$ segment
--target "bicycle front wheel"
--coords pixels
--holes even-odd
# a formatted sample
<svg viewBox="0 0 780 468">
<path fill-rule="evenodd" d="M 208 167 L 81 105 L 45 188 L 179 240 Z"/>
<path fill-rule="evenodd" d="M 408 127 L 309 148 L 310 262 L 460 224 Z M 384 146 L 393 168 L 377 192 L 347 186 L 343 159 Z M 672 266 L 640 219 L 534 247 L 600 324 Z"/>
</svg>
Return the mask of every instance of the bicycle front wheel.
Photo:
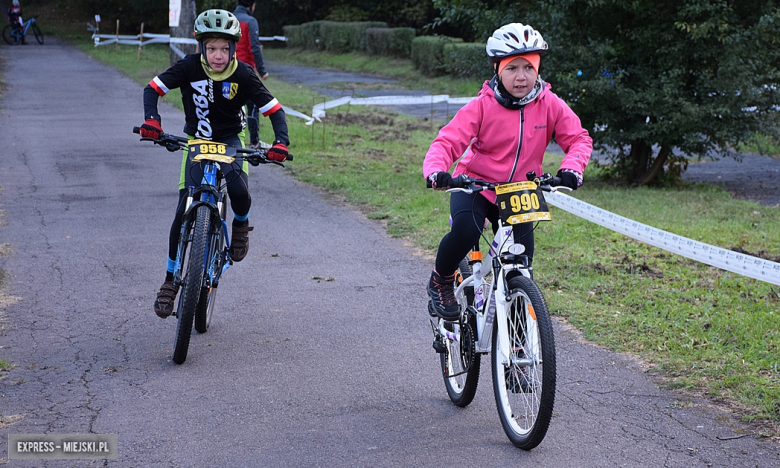
<svg viewBox="0 0 780 468">
<path fill-rule="evenodd" d="M 173 361 L 179 365 L 186 361 L 195 312 L 200 297 L 205 266 L 206 247 L 208 238 L 209 220 L 211 213 L 207 206 L 201 206 L 197 208 L 196 217 L 190 231 L 192 238 L 185 257 L 181 260 L 187 266 L 179 302 L 179 306 L 177 314 L 178 320 L 173 356 Z"/>
<path fill-rule="evenodd" d="M 11 45 L 15 45 L 18 43 L 18 39 L 13 33 L 16 28 L 15 25 L 9 24 L 3 28 L 2 33 L 3 39 L 7 44 Z"/>
<path fill-rule="evenodd" d="M 32 29 L 35 37 L 38 43 L 42 45 L 44 44 L 44 37 L 42 32 L 38 26 L 37 24 L 33 23 L 31 26 Z"/>
<path fill-rule="evenodd" d="M 225 238 L 221 231 L 222 227 L 215 225 L 212 229 L 209 240 L 208 258 L 209 258 L 207 274 L 211 276 L 208 287 L 201 288 L 200 298 L 196 307 L 194 327 L 198 333 L 207 333 L 211 321 L 216 298 L 217 289 L 219 278 L 224 262 L 224 256 Z"/>
<path fill-rule="evenodd" d="M 498 324 L 494 327 L 492 350 L 492 373 L 495 397 L 499 414 L 504 431 L 514 445 L 527 451 L 539 445 L 545 436 L 551 419 L 554 405 L 556 382 L 556 360 L 553 330 L 546 304 L 540 290 L 533 281 L 521 275 L 508 280 L 511 301 L 507 313 L 507 336 L 500 337 Z M 498 341 L 509 342 L 509 356 L 503 357 Z"/>
</svg>

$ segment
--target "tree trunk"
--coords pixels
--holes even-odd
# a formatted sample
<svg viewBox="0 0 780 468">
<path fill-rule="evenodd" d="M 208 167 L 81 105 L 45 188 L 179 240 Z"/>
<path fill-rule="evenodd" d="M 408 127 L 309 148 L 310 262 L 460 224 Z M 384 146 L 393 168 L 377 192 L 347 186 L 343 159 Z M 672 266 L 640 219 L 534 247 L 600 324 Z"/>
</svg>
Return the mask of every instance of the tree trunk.
<svg viewBox="0 0 780 468">
<path fill-rule="evenodd" d="M 663 171 L 663 168 L 666 162 L 671 151 L 671 147 L 665 146 L 661 148 L 652 165 L 645 175 L 640 179 L 639 184 L 641 186 L 647 185 L 654 180 L 659 173 Z"/>
<path fill-rule="evenodd" d="M 171 38 L 186 38 L 193 39 L 194 23 L 197 15 L 196 4 L 195 0 L 181 0 L 181 9 L 178 27 L 170 26 L 170 34 Z M 197 46 L 188 44 L 170 44 L 177 48 L 186 55 L 197 51 Z M 171 47 L 170 54 L 170 63 L 172 65 L 182 58 Z"/>
<path fill-rule="evenodd" d="M 629 167 L 628 180 L 634 182 L 640 181 L 646 172 L 650 155 L 652 152 L 652 148 L 643 141 L 634 141 L 631 146 L 631 149 L 629 155 Z"/>
</svg>

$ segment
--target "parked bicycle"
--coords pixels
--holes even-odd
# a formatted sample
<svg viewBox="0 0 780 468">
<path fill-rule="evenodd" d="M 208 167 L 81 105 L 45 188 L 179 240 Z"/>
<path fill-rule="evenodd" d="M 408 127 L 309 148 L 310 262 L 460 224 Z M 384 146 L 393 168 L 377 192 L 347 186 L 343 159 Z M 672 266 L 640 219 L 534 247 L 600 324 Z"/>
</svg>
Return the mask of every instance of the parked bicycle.
<svg viewBox="0 0 780 468">
<path fill-rule="evenodd" d="M 27 32 L 31 29 L 38 43 L 42 45 L 44 42 L 44 38 L 43 34 L 35 20 L 36 16 L 33 16 L 23 23 L 22 23 L 21 27 L 17 24 L 9 24 L 4 27 L 2 31 L 2 35 L 5 42 L 10 45 L 15 45 L 24 43 Z"/>
<path fill-rule="evenodd" d="M 526 182 L 500 184 L 474 179 L 465 179 L 468 188 L 452 188 L 447 192 L 462 191 L 470 193 L 485 190 L 495 190 L 499 212 L 498 228 L 484 263 L 478 244 L 460 264 L 456 277 L 455 295 L 462 311 L 458 322 L 445 321 L 432 315 L 431 322 L 434 338 L 433 347 L 440 355 L 442 373 L 448 394 L 454 404 L 463 408 L 472 402 L 478 385 L 481 355 L 491 352 L 493 388 L 499 415 L 504 431 L 513 444 L 528 451 L 541 443 L 548 429 L 554 406 L 556 382 L 556 360 L 553 330 L 543 295 L 533 279 L 523 244 L 515 242 L 514 227 L 524 223 L 552 220 L 541 191 L 560 190 L 560 179 L 547 173 L 536 179 L 535 172 L 528 172 Z"/>
<path fill-rule="evenodd" d="M 184 137 L 161 133 L 160 139 L 141 138 L 142 141 L 151 141 L 172 151 L 188 148 L 189 154 L 195 162 L 200 162 L 203 170 L 203 177 L 200 187 L 190 187 L 180 235 L 173 280 L 175 286 L 180 287 L 179 299 L 173 315 L 177 317 L 177 328 L 172 360 L 179 365 L 186 361 L 193 325 L 198 333 L 206 333 L 211 323 L 217 290 L 221 277 L 233 262 L 229 255 L 230 241 L 226 219 L 227 201 L 227 183 L 218 163 L 239 164 L 245 161 L 255 166 L 270 163 L 285 166 L 280 162 L 267 159 L 267 150 L 235 148 L 219 142 L 197 139 L 189 140 Z M 140 127 L 134 127 L 133 132 L 140 133 Z M 294 159 L 290 153 L 286 160 Z"/>
</svg>

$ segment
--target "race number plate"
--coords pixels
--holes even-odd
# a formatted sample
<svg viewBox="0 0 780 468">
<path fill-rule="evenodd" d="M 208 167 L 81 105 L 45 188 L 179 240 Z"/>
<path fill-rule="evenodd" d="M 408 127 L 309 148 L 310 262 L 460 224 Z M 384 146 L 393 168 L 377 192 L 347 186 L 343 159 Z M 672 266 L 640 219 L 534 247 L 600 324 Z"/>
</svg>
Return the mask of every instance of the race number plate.
<svg viewBox="0 0 780 468">
<path fill-rule="evenodd" d="M 235 156 L 237 153 L 236 148 L 226 145 L 222 143 L 205 140 L 196 139 L 188 141 L 189 151 L 193 161 L 198 162 L 206 159 L 224 163 L 231 163 L 235 161 Z"/>
<path fill-rule="evenodd" d="M 500 217 L 503 223 L 509 225 L 513 225 L 531 222 L 544 221 L 552 220 L 542 192 L 538 188 L 535 182 L 529 181 L 498 185 L 495 190 L 497 197 L 496 202 L 499 208 Z"/>
</svg>

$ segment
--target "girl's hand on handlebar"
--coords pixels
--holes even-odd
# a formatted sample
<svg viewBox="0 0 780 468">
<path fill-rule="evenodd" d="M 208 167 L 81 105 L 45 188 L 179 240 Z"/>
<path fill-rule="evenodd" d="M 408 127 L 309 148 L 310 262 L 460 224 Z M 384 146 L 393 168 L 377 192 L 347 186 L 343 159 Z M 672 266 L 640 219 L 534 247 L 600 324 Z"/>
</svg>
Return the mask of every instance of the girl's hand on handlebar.
<svg viewBox="0 0 780 468">
<path fill-rule="evenodd" d="M 557 174 L 557 178 L 559 178 L 560 182 L 557 186 L 562 186 L 570 188 L 572 190 L 576 190 L 580 184 L 578 176 L 573 172 L 569 171 L 559 170 Z"/>
<path fill-rule="evenodd" d="M 435 190 L 446 190 L 450 188 L 464 188 L 468 187 L 471 181 L 464 173 L 458 176 L 453 178 L 448 172 L 444 171 L 436 172 L 429 175 L 426 181 L 426 186 Z"/>
</svg>

